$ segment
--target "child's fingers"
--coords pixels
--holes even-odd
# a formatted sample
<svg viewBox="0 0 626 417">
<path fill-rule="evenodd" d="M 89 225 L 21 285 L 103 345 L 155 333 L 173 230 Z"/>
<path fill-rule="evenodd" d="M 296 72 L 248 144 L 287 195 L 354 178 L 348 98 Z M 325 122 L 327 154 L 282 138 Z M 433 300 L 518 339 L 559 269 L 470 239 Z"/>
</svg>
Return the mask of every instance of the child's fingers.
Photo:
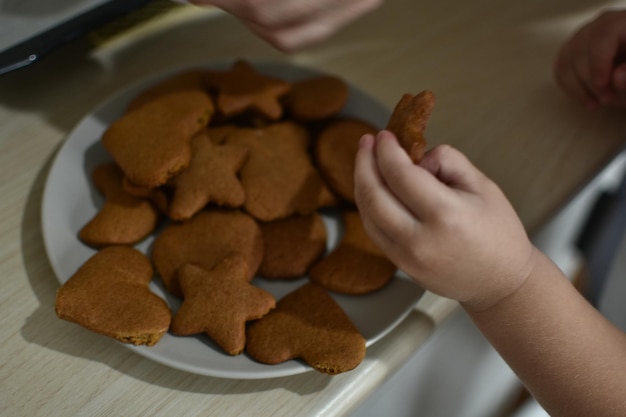
<svg viewBox="0 0 626 417">
<path fill-rule="evenodd" d="M 440 181 L 452 189 L 468 192 L 473 194 L 480 193 L 486 181 L 485 175 L 473 165 L 465 155 L 458 150 L 448 145 L 439 145 L 427 152 L 419 165 L 428 171 Z"/>
<path fill-rule="evenodd" d="M 433 175 L 418 165 L 414 164 L 407 153 L 399 144 L 395 136 L 390 131 L 381 131 L 376 138 L 376 161 L 381 178 L 396 198 L 400 201 L 420 220 L 424 221 L 432 217 L 445 204 L 447 189 Z"/>
<path fill-rule="evenodd" d="M 414 227 L 416 222 L 409 210 L 405 207 L 387 187 L 379 172 L 375 154 L 374 136 L 366 135 L 362 138 L 355 162 L 355 199 L 364 223 L 376 224 L 376 229 L 380 231 L 386 231 L 385 235 L 388 240 L 395 240 L 394 236 Z"/>
</svg>

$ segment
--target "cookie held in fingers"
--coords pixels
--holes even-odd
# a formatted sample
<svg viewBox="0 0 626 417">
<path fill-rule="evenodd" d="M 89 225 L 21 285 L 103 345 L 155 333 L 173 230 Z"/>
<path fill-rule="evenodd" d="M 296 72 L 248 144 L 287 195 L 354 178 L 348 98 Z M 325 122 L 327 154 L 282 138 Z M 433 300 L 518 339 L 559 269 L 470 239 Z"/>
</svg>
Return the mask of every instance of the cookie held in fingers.
<svg viewBox="0 0 626 417">
<path fill-rule="evenodd" d="M 292 359 L 301 359 L 319 372 L 333 375 L 352 370 L 360 364 L 364 358 L 366 350 L 365 339 L 347 315 L 325 289 L 312 283 L 307 283 L 285 296 L 277 302 L 276 308 L 259 320 L 254 322 L 248 327 L 247 334 L 246 351 L 256 361 L 267 364 L 277 364 Z"/>
<path fill-rule="evenodd" d="M 347 210 L 342 213 L 344 224 L 344 234 L 338 246 L 329 254 L 313 266 L 309 273 L 310 280 L 331 291 L 340 293 L 357 295 L 369 293 L 380 289 L 392 279 L 397 269 L 396 267 L 374 243 L 367 234 L 363 226 L 359 213 L 355 210 Z"/>
<path fill-rule="evenodd" d="M 78 236 L 80 240 L 92 247 L 99 248 L 112 245 L 132 245 L 144 239 L 156 228 L 160 216 L 158 210 L 145 198 L 137 197 L 130 194 L 124 189 L 123 183 L 124 175 L 115 163 L 105 163 L 96 167 L 92 174 L 92 179 L 95 186 L 104 197 L 103 205 L 92 219 L 80 229 Z"/>
<path fill-rule="evenodd" d="M 325 225 L 320 214 L 315 212 L 308 215 L 298 215 L 289 217 L 271 222 L 264 223 L 260 225 L 263 236 L 264 246 L 264 256 L 258 272 L 261 277 L 269 279 L 295 279 L 306 275 L 312 265 L 322 257 L 326 249 L 327 239 L 327 233 Z"/>
<path fill-rule="evenodd" d="M 192 218 L 184 222 L 168 224 L 156 238 L 152 247 L 152 259 L 158 274 L 169 292 L 179 297 L 183 296 L 177 278 L 178 269 L 188 263 L 194 264 L 208 270 L 212 269 L 227 256 L 238 253 L 244 257 L 248 266 L 250 280 L 254 277 L 263 258 L 263 244 L 261 231 L 259 226 L 255 220 L 247 214 L 239 210 L 217 209 L 212 209 L 199 212 Z"/>
<path fill-rule="evenodd" d="M 167 332 L 171 319 L 171 312 L 166 302 L 151 291 L 148 286 L 153 277 L 153 270 L 149 259 L 137 250 L 126 246 L 112 246 L 101 250 L 86 261 L 56 293 L 55 312 L 60 318 L 77 324 L 96 333 L 111 337 L 125 343 L 153 346 Z"/>
<path fill-rule="evenodd" d="M 118 164 L 130 182 L 139 187 L 153 188 L 164 184 L 171 178 L 187 167 L 191 158 L 190 139 L 207 125 L 214 109 L 211 99 L 205 92 L 198 90 L 184 90 L 170 93 L 160 96 L 151 101 L 124 115 L 111 124 L 102 136 L 102 143 Z"/>
<path fill-rule="evenodd" d="M 427 147 L 427 143 L 424 134 L 426 127 L 434 106 L 435 100 L 434 94 L 431 91 L 425 90 L 416 95 L 404 94 L 396 105 L 387 125 L 386 129 L 395 134 L 400 144 L 407 152 L 413 162 L 417 164 L 422 159 Z"/>
<path fill-rule="evenodd" d="M 249 283 L 249 274 L 245 259 L 239 255 L 233 255 L 225 258 L 209 271 L 191 264 L 184 265 L 178 272 L 178 281 L 184 295 L 184 301 L 172 320 L 171 329 L 174 334 L 185 336 L 205 333 L 229 355 L 238 355 L 244 350 L 246 339 L 245 332 L 246 322 L 262 317 L 275 307 L 275 300 L 272 294 Z"/>
</svg>

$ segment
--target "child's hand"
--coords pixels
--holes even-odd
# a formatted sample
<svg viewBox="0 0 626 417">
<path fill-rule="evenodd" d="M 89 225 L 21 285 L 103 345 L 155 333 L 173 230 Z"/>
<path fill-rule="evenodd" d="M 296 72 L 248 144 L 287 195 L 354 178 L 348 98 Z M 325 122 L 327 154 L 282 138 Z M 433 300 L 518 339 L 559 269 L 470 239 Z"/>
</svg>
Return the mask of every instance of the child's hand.
<svg viewBox="0 0 626 417">
<path fill-rule="evenodd" d="M 365 227 L 371 237 L 399 268 L 408 274 L 419 284 L 437 294 L 458 300 L 471 309 L 478 310 L 490 307 L 520 287 L 534 267 L 535 252 L 517 215 L 499 188 L 467 160 L 464 155 L 450 146 L 442 145 L 429 151 L 419 165 L 414 165 L 391 132 L 381 131 L 376 138 L 368 134 L 362 138 L 356 161 L 355 174 L 355 197 Z"/>
<path fill-rule="evenodd" d="M 594 108 L 601 105 L 626 107 L 626 64 L 623 59 L 626 51 L 626 11 L 607 11 L 602 14 L 576 32 L 562 47 L 557 57 L 554 69 L 556 81 L 570 95 L 590 108 Z"/>
<path fill-rule="evenodd" d="M 340 1 L 328 0 L 188 0 L 192 3 L 199 5 L 212 5 L 218 7 L 238 18 L 256 34 L 277 48 L 284 51 L 292 51 L 322 40 L 357 18 L 381 5 L 383 0 L 344 0 Z"/>
</svg>

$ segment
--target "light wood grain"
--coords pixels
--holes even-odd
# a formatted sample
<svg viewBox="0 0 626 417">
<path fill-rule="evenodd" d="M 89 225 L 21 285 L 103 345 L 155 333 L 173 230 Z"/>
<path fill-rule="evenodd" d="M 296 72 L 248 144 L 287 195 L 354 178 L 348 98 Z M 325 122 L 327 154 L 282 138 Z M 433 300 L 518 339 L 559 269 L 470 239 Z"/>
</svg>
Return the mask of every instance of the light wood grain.
<svg viewBox="0 0 626 417">
<path fill-rule="evenodd" d="M 575 26 L 604 6 L 624 4 L 579 0 L 505 2 L 493 0 L 421 2 L 414 0 L 388 0 L 380 10 L 353 24 L 328 41 L 306 51 L 289 56 L 277 52 L 249 33 L 237 20 L 219 13 L 190 13 L 183 19 L 173 19 L 92 50 L 83 40 L 67 45 L 32 67 L 0 77 L 0 325 L 0 415 L 23 416 L 83 415 L 88 416 L 197 416 L 289 416 L 296 415 L 345 415 L 413 354 L 455 305 L 432 295 L 423 310 L 434 318 L 415 311 L 397 329 L 371 348 L 364 363 L 354 371 L 334 378 L 314 373 L 270 380 L 240 381 L 202 377 L 174 370 L 139 357 L 118 343 L 57 319 L 53 311 L 55 292 L 58 286 L 44 251 L 40 228 L 40 205 L 43 184 L 56 149 L 83 115 L 118 89 L 161 70 L 204 63 L 209 60 L 238 57 L 290 61 L 341 75 L 391 107 L 403 93 L 429 88 L 437 94 L 437 104 L 427 132 L 430 144 L 449 143 L 460 148 L 503 188 L 532 234 L 621 149 L 626 138 L 626 118 L 618 112 L 603 111 L 590 114 L 565 97 L 552 82 L 551 66 L 557 48 Z"/>
</svg>

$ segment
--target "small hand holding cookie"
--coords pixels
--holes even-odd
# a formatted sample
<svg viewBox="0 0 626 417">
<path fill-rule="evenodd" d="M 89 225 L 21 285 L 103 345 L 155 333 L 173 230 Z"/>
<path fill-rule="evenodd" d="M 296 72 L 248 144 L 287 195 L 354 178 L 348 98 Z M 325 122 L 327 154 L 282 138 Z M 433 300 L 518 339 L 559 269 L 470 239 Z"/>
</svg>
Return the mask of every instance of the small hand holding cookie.
<svg viewBox="0 0 626 417">
<path fill-rule="evenodd" d="M 257 35 L 280 50 L 287 51 L 295 50 L 324 39 L 352 21 L 381 5 L 383 0 L 344 0 L 339 2 L 331 0 L 189 0 L 189 2 L 198 5 L 211 5 L 220 8 L 239 19 Z"/>
<path fill-rule="evenodd" d="M 534 267 L 535 252 L 518 217 L 500 189 L 474 166 L 456 149 L 443 145 L 430 150 L 418 165 L 413 163 L 394 135 L 387 131 L 382 131 L 375 137 L 367 134 L 362 138 L 356 161 L 355 174 L 355 191 L 356 201 L 365 227 L 370 236 L 398 267 L 408 274 L 418 283 L 434 293 L 461 301 L 468 309 L 481 310 L 490 307 L 520 287 Z"/>
<path fill-rule="evenodd" d="M 626 11 L 606 11 L 582 27 L 561 47 L 556 60 L 554 69 L 555 77 L 559 85 L 570 95 L 592 109 L 601 106 L 609 106 L 626 107 L 626 63 L 623 58 L 626 47 Z"/>
</svg>

